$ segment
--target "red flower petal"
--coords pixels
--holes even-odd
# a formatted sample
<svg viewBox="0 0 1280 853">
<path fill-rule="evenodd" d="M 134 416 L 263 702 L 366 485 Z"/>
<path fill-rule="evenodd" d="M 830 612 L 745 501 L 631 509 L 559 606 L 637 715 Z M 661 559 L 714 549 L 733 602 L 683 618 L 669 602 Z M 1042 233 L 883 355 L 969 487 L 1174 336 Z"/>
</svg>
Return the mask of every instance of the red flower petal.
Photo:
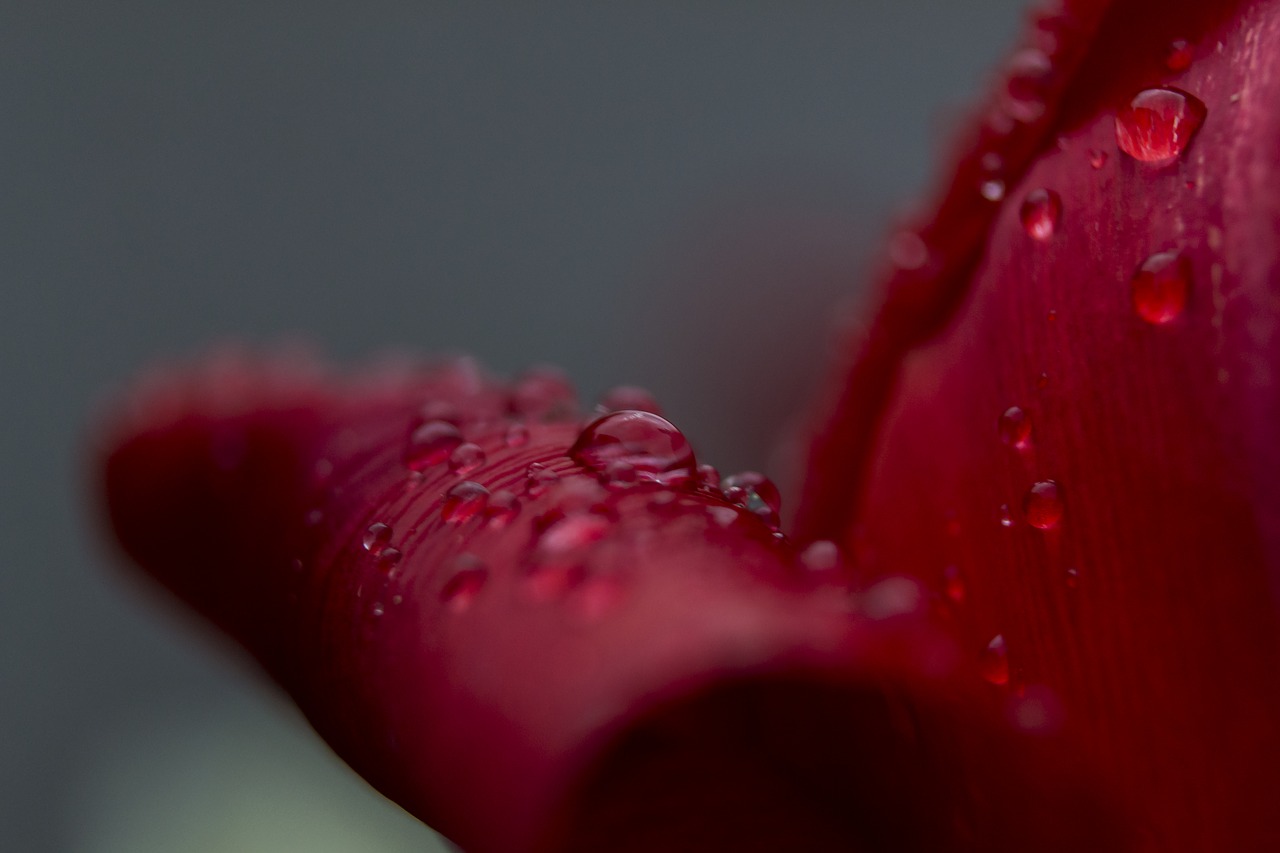
<svg viewBox="0 0 1280 853">
<path fill-rule="evenodd" d="M 381 790 L 470 850 L 832 849 L 1039 850 L 1112 849 L 1116 835 L 1052 735 L 1043 707 L 992 705 L 975 674 L 955 667 L 955 647 L 931 627 L 919 588 L 898 578 L 866 594 L 853 615 L 842 586 L 811 577 L 761 518 L 695 487 L 648 483 L 607 490 L 565 455 L 579 431 L 565 386 L 542 373 L 510 393 L 467 364 L 341 381 L 278 367 L 229 362 L 159 380 L 136 394 L 109 438 L 104 483 L 114 529 L 132 559 L 244 645 L 287 690 L 334 749 Z M 479 450 L 467 452 L 464 477 L 452 472 L 440 445 L 464 448 L 463 438 Z M 538 414 L 522 434 L 507 416 L 513 407 Z M 637 426 L 629 423 L 624 446 L 647 448 Z"/>
<path fill-rule="evenodd" d="M 1271 59 L 1280 47 L 1280 2 L 1188 3 L 1121 2 L 1112 7 L 1039 120 L 1023 126 L 1032 156 L 1004 156 L 1004 204 L 984 201 L 972 167 L 990 153 L 1008 154 L 1009 140 L 983 140 L 966 154 L 925 242 L 956 234 L 964 246 L 941 243 L 939 266 L 898 273 L 858 365 L 837 381 L 846 391 L 842 409 L 828 421 L 812 465 L 814 484 L 801 525 L 819 536 L 841 531 L 869 574 L 909 571 L 940 589 L 963 578 L 963 604 L 954 608 L 957 637 L 976 659 L 998 634 L 1013 685 L 1046 686 L 1061 700 L 1064 721 L 1104 780 L 1117 786 L 1150 850 L 1280 849 L 1274 804 L 1280 793 L 1280 656 L 1276 592 L 1280 574 L 1280 453 L 1277 443 L 1280 296 L 1280 78 Z M 1199 132 L 1180 132 L 1173 163 L 1144 162 L 1117 148 L 1117 121 L 1131 120 L 1135 95 L 1158 86 L 1185 92 L 1208 108 Z M 1019 216 L 1022 201 L 1042 187 L 1059 194 L 1062 215 L 1048 240 L 1034 239 Z M 1025 441 L 1002 440 L 1000 418 L 1016 405 L 1031 424 Z M 1166 116 L 1147 116 L 1142 134 L 1170 134 Z M 835 447 L 850 423 L 858 426 L 854 446 Z M 982 230 L 952 227 L 968 211 Z"/>
</svg>

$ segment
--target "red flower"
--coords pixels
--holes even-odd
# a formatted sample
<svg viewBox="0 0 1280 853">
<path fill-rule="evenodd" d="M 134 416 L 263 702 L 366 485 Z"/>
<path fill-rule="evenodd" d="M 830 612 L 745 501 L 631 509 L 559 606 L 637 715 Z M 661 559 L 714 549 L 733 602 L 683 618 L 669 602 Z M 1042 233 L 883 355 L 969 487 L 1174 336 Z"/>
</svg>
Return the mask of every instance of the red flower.
<svg viewBox="0 0 1280 853">
<path fill-rule="evenodd" d="M 158 379 L 136 392 L 115 421 L 104 473 L 111 518 L 125 549 L 139 564 L 247 647 L 292 696 L 331 745 L 378 788 L 469 849 L 1280 850 L 1276 593 L 1280 555 L 1280 444 L 1276 444 L 1280 233 L 1280 78 L 1269 60 L 1280 40 L 1280 3 L 1164 4 L 1075 2 L 1063 13 L 1038 17 L 970 136 L 932 215 L 892 238 L 881 302 L 865 335 L 850 340 L 814 428 L 792 539 L 776 535 L 772 485 L 752 476 L 716 484 L 676 431 L 654 414 L 616 415 L 587 427 L 563 378 L 542 370 L 506 387 L 465 362 L 334 377 L 285 363 L 226 359 Z M 622 408 L 653 410 L 652 402 L 630 391 Z"/>
</svg>

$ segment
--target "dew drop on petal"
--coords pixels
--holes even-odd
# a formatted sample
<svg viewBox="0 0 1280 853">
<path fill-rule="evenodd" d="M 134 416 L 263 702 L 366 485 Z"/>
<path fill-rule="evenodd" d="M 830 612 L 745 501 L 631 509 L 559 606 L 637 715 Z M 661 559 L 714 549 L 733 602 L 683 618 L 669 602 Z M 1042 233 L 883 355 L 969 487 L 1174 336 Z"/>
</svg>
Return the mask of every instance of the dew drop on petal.
<svg viewBox="0 0 1280 853">
<path fill-rule="evenodd" d="M 1166 49 L 1165 58 L 1165 65 L 1171 71 L 1177 72 L 1186 70 L 1190 66 L 1194 56 L 1194 50 L 1187 40 L 1178 39 L 1171 42 Z"/>
<path fill-rule="evenodd" d="M 1054 190 L 1041 188 L 1033 190 L 1027 194 L 1020 209 L 1020 220 L 1025 231 L 1031 238 L 1039 242 L 1047 242 L 1053 237 L 1061 218 L 1062 204 L 1060 196 Z"/>
<path fill-rule="evenodd" d="M 943 571 L 944 593 L 953 604 L 959 605 L 964 603 L 966 596 L 966 589 L 963 578 L 958 567 L 954 565 L 947 565 Z"/>
<path fill-rule="evenodd" d="M 511 491 L 503 489 L 492 493 L 483 511 L 483 517 L 488 527 L 498 529 L 508 526 L 518 515 L 520 510 L 520 501 Z"/>
<path fill-rule="evenodd" d="M 712 464 L 704 463 L 697 466 L 696 473 L 696 477 L 699 484 L 708 489 L 716 491 L 720 490 L 721 478 L 719 471 Z"/>
<path fill-rule="evenodd" d="M 388 544 L 393 533 L 392 528 L 387 524 L 379 522 L 369 525 L 362 538 L 362 545 L 365 550 L 375 555 L 379 554 Z"/>
<path fill-rule="evenodd" d="M 803 550 L 799 557 L 800 564 L 806 570 L 812 572 L 830 572 L 838 567 L 840 560 L 839 551 L 835 543 L 829 540 L 819 540 L 812 543 Z"/>
<path fill-rule="evenodd" d="M 441 509 L 441 519 L 447 523 L 456 525 L 465 523 L 485 509 L 490 495 L 489 490 L 481 484 L 470 481 L 463 481 L 450 488 L 446 494 Z"/>
<path fill-rule="evenodd" d="M 998 433 L 1001 440 L 1006 444 L 1018 449 L 1022 449 L 1028 446 L 1031 433 L 1031 421 L 1026 412 L 1020 406 L 1011 406 L 1002 413 L 998 422 Z"/>
<path fill-rule="evenodd" d="M 444 420 L 431 420 L 417 427 L 410 436 L 404 462 L 412 471 L 420 471 L 443 463 L 448 460 L 454 449 L 463 443 L 463 436 L 456 426 Z"/>
<path fill-rule="evenodd" d="M 471 442 L 464 442 L 454 449 L 449 458 L 449 469 L 455 476 L 466 476 L 484 465 L 487 460 L 483 449 Z"/>
<path fill-rule="evenodd" d="M 997 515 L 998 520 L 1001 527 L 1008 528 L 1013 527 L 1014 523 L 1012 512 L 1008 504 L 1001 504 L 998 510 Z"/>
<path fill-rule="evenodd" d="M 596 473 L 604 473 L 610 464 L 617 461 L 626 462 L 640 473 L 656 474 L 681 470 L 692 470 L 696 464 L 692 449 L 684 435 L 672 424 L 659 416 L 643 411 L 627 410 L 609 414 L 595 420 L 586 426 L 570 449 L 568 455 L 578 464 Z"/>
<path fill-rule="evenodd" d="M 1010 671 L 1005 640 L 1002 634 L 997 634 L 989 643 L 984 650 L 979 661 L 979 669 L 984 679 L 995 685 L 1008 685 L 1010 678 Z"/>
<path fill-rule="evenodd" d="M 1089 160 L 1091 168 L 1095 170 L 1099 170 L 1103 168 L 1109 159 L 1107 152 L 1099 149 L 1090 149 L 1089 154 Z"/>
<path fill-rule="evenodd" d="M 441 589 L 440 600 L 448 609 L 455 613 L 464 612 L 470 608 L 488 581 L 488 571 L 483 562 L 469 554 L 464 554 L 454 561 L 451 567 L 452 573 Z"/>
<path fill-rule="evenodd" d="M 403 556 L 402 552 L 398 549 L 393 547 L 385 547 L 378 554 L 376 560 L 376 565 L 379 570 L 387 574 L 391 574 L 399 564 Z"/>
<path fill-rule="evenodd" d="M 1079 580 L 1079 574 L 1077 568 L 1069 568 L 1064 572 L 1065 583 L 1068 588 L 1073 590 L 1077 588 Z"/>
<path fill-rule="evenodd" d="M 1140 91 L 1130 103 L 1118 111 L 1115 120 L 1115 135 L 1118 146 L 1131 157 L 1142 162 L 1160 165 L 1167 164 L 1181 155 L 1205 119 L 1207 111 L 1202 101 L 1183 91 L 1170 88 L 1156 88 Z"/>
<path fill-rule="evenodd" d="M 538 497 L 545 493 L 549 487 L 559 481 L 560 477 L 556 472 L 548 468 L 545 464 L 534 462 L 527 467 L 525 473 L 525 493 L 531 497 Z"/>
<path fill-rule="evenodd" d="M 610 389 L 601 399 L 598 410 L 605 413 L 629 410 L 642 411 L 661 416 L 663 412 L 655 397 L 647 390 L 636 386 L 622 385 Z"/>
<path fill-rule="evenodd" d="M 1170 322 L 1182 314 L 1186 306 L 1191 283 L 1190 265 L 1186 258 L 1174 250 L 1154 254 L 1145 260 L 1133 276 L 1131 289 L 1133 306 L 1138 315 L 1148 323 L 1159 325 Z"/>
<path fill-rule="evenodd" d="M 752 471 L 745 471 L 723 478 L 722 488 L 725 499 L 730 502 L 754 511 L 762 506 L 776 514 L 781 512 L 781 495 L 777 486 L 765 475 Z"/>
<path fill-rule="evenodd" d="M 506 432 L 504 438 L 504 442 L 508 448 L 519 448 L 527 445 L 530 439 L 530 435 L 528 427 L 522 422 L 511 423 Z"/>
<path fill-rule="evenodd" d="M 1053 480 L 1043 480 L 1032 485 L 1024 499 L 1024 512 L 1028 524 L 1040 530 L 1046 530 L 1056 527 L 1063 517 L 1064 507 L 1060 486 Z"/>
</svg>

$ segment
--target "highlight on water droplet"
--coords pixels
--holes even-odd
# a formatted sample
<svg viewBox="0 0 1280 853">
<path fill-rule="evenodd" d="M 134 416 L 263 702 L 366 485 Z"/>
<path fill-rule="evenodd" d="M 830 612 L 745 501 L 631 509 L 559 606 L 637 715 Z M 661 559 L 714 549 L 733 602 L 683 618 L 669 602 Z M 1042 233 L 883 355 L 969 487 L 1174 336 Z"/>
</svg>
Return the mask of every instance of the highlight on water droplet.
<svg viewBox="0 0 1280 853">
<path fill-rule="evenodd" d="M 647 389 L 629 385 L 621 385 L 611 389 L 602 397 L 597 410 L 603 413 L 631 410 L 642 411 L 661 416 L 664 412 L 654 396 Z"/>
<path fill-rule="evenodd" d="M 441 589 L 439 596 L 441 602 L 453 613 L 462 613 L 469 609 L 485 586 L 488 579 L 488 571 L 483 561 L 471 554 L 463 554 L 454 560 L 450 567 L 451 573 Z"/>
<path fill-rule="evenodd" d="M 391 527 L 384 523 L 379 522 L 369 525 L 362 538 L 362 545 L 365 550 L 376 556 L 389 544 L 393 531 Z"/>
<path fill-rule="evenodd" d="M 626 462 L 643 479 L 675 471 L 692 471 L 696 464 L 693 450 L 685 437 L 674 425 L 657 415 L 639 410 L 626 410 L 608 414 L 593 421 L 585 427 L 567 453 L 574 462 L 598 474 L 606 472 L 612 462 Z"/>
<path fill-rule="evenodd" d="M 1010 679 L 1010 671 L 1005 640 L 1002 634 L 997 634 L 987 645 L 979 659 L 979 669 L 984 679 L 993 685 L 1003 686 L 1008 684 Z"/>
<path fill-rule="evenodd" d="M 1043 480 L 1032 485 L 1024 499 L 1024 513 L 1028 524 L 1037 529 L 1046 530 L 1056 527 L 1062 519 L 1064 507 L 1060 486 L 1053 480 Z"/>
<path fill-rule="evenodd" d="M 463 443 L 463 436 L 455 425 L 444 420 L 432 420 L 422 424 L 411 433 L 405 456 L 405 463 L 410 470 L 420 471 L 446 462 L 456 447 Z"/>
<path fill-rule="evenodd" d="M 1027 194 L 1020 209 L 1020 220 L 1026 233 L 1033 239 L 1039 242 L 1048 242 L 1054 235 L 1061 218 L 1062 208 L 1061 198 L 1058 193 L 1050 189 L 1041 188 L 1033 190 Z"/>
<path fill-rule="evenodd" d="M 1130 103 L 1118 111 L 1115 120 L 1115 135 L 1118 146 L 1127 154 L 1139 161 L 1155 165 L 1165 165 L 1181 155 L 1205 119 L 1207 110 L 1203 102 L 1186 92 L 1172 88 L 1156 88 L 1140 91 Z"/>
<path fill-rule="evenodd" d="M 1154 254 L 1145 260 L 1135 273 L 1131 285 L 1132 304 L 1136 312 L 1144 321 L 1156 325 L 1171 322 L 1182 314 L 1187 304 L 1191 283 L 1190 262 L 1175 249 Z"/>
<path fill-rule="evenodd" d="M 1023 449 L 1029 446 L 1032 426 L 1030 418 L 1022 408 L 1015 405 L 1008 408 L 1002 413 L 998 421 L 997 429 L 1000 439 L 1006 444 L 1017 449 Z"/>
<path fill-rule="evenodd" d="M 446 493 L 441 509 L 441 519 L 449 524 L 460 525 L 472 519 L 486 507 L 490 494 L 488 489 L 481 484 L 471 481 L 463 481 L 450 488 Z"/>
<path fill-rule="evenodd" d="M 1165 65 L 1171 71 L 1180 72 L 1189 68 L 1194 57 L 1194 48 L 1186 39 L 1176 39 L 1170 43 L 1166 49 L 1165 58 Z"/>
<path fill-rule="evenodd" d="M 483 517 L 487 526 L 493 529 L 499 529 L 507 526 L 518 516 L 520 509 L 520 502 L 516 495 L 508 490 L 502 489 L 496 491 L 491 494 L 483 511 Z"/>
<path fill-rule="evenodd" d="M 466 476 L 484 465 L 486 461 L 486 455 L 481 447 L 471 442 L 464 442 L 454 449 L 449 458 L 449 469 L 455 476 Z"/>
<path fill-rule="evenodd" d="M 766 476 L 758 472 L 746 471 L 724 478 L 722 482 L 722 492 L 726 501 L 746 509 L 762 519 L 771 527 L 778 528 L 781 508 L 781 496 L 778 487 Z"/>
</svg>

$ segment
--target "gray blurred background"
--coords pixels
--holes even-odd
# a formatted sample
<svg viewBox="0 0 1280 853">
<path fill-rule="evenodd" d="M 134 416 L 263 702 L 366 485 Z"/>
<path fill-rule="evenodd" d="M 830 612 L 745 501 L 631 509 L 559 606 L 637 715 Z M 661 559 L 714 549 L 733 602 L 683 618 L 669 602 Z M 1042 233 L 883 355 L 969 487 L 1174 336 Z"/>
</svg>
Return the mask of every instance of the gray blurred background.
<svg viewBox="0 0 1280 853">
<path fill-rule="evenodd" d="M 588 400 L 618 381 L 649 386 L 706 459 L 727 468 L 767 466 L 771 444 L 816 378 L 835 308 L 857 294 L 862 270 L 891 210 L 925 183 L 956 107 L 974 92 L 1017 30 L 1020 0 L 923 0 L 568 3 L 495 2 L 58 2 L 11 0 L 0 5 L 0 398 L 6 411 L 0 437 L 0 848 L 9 851 L 392 851 L 433 849 L 433 835 L 346 772 L 241 658 L 126 576 L 98 534 L 83 461 L 94 401 L 147 362 L 230 338 L 263 342 L 299 336 L 346 360 L 390 346 L 474 353 L 502 374 L 542 361 L 568 368 Z"/>
</svg>

